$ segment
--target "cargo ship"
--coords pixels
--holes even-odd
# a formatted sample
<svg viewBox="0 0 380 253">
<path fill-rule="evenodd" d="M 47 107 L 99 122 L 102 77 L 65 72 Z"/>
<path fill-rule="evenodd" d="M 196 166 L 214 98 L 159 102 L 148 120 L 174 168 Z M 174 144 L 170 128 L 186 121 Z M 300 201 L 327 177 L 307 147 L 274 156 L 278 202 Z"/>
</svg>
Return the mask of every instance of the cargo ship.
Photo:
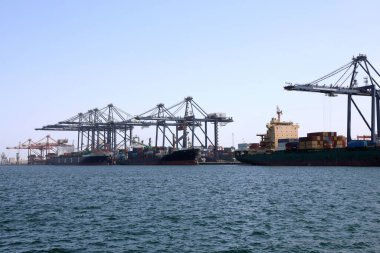
<svg viewBox="0 0 380 253">
<path fill-rule="evenodd" d="M 46 164 L 51 165 L 109 165 L 113 164 L 113 155 L 111 152 L 105 151 L 85 151 L 81 152 L 74 152 L 61 155 L 57 156 L 51 156 L 47 157 L 46 162 Z"/>
<path fill-rule="evenodd" d="M 183 149 L 179 150 L 175 150 L 163 147 L 154 148 L 150 147 L 133 147 L 130 151 L 126 150 L 119 150 L 119 153 L 116 159 L 116 164 L 123 165 L 197 165 L 200 154 L 200 150 L 196 148 Z"/>
<path fill-rule="evenodd" d="M 260 143 L 256 143 L 250 144 L 248 148 L 235 150 L 235 157 L 238 161 L 252 165 L 271 166 L 380 166 L 380 148 L 373 142 L 365 140 L 355 140 L 348 142 L 344 136 L 339 135 L 335 132 L 322 132 L 308 133 L 306 137 L 298 138 L 298 125 L 288 122 L 283 122 L 279 119 L 283 111 L 277 110 L 278 118 L 274 118 L 267 125 L 267 133 L 258 135 L 262 137 Z"/>
<path fill-rule="evenodd" d="M 260 152 L 240 151 L 236 151 L 235 156 L 238 161 L 254 165 L 269 166 L 380 166 L 380 149 L 376 147 L 369 147 L 353 148 L 342 148 L 324 149 L 320 150 L 316 149 L 294 150 L 268 151 Z"/>
</svg>

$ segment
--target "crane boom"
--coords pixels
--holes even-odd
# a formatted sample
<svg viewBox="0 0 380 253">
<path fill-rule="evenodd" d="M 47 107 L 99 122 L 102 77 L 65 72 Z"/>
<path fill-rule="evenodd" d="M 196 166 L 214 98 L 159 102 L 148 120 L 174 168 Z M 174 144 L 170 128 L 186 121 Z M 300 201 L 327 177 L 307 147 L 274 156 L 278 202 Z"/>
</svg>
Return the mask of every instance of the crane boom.
<svg viewBox="0 0 380 253">
<path fill-rule="evenodd" d="M 289 84 L 285 86 L 284 85 L 284 89 L 290 91 L 301 91 L 310 92 L 323 93 L 329 96 L 335 96 L 340 94 L 345 95 L 350 95 L 367 96 L 371 96 L 371 86 L 365 86 L 352 88 L 327 86 L 323 85 L 323 86 L 307 84 L 305 85 L 297 85 Z"/>
</svg>

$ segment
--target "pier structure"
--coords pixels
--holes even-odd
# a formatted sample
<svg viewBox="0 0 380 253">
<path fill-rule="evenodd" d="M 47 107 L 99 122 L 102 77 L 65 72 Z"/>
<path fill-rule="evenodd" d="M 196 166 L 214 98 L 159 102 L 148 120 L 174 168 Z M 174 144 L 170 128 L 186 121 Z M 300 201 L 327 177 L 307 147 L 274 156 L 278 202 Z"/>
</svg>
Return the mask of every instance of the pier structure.
<svg viewBox="0 0 380 253">
<path fill-rule="evenodd" d="M 73 131 L 77 132 L 77 146 L 79 151 L 84 150 L 105 150 L 116 151 L 120 149 L 124 149 L 135 144 L 142 144 L 146 146 L 155 146 L 172 147 L 178 149 L 196 147 L 208 148 L 210 145 L 214 150 L 217 157 L 217 150 L 219 146 L 219 128 L 233 121 L 232 117 L 226 117 L 225 113 L 208 113 L 189 96 L 174 105 L 167 107 L 161 103 L 143 113 L 136 115 L 132 115 L 117 107 L 111 104 L 101 109 L 93 109 L 52 125 L 47 125 L 40 128 L 36 128 L 36 130 L 54 131 Z M 154 143 L 149 142 L 148 144 L 139 143 L 133 135 L 133 131 L 135 127 L 148 128 L 153 127 L 155 130 Z"/>
<path fill-rule="evenodd" d="M 352 61 L 334 71 L 311 82 L 303 84 L 297 84 L 287 83 L 284 89 L 290 91 L 298 91 L 322 93 L 332 97 L 339 95 L 347 95 L 347 141 L 351 141 L 352 109 L 352 105 L 353 105 L 370 131 L 371 141 L 374 142 L 380 138 L 380 96 L 379 73 L 368 60 L 366 55 L 361 54 L 358 56 L 352 58 Z M 371 118 L 368 121 L 354 99 L 354 96 L 363 96 L 370 97 Z M 362 82 L 357 81 L 360 73 L 363 80 Z"/>
</svg>

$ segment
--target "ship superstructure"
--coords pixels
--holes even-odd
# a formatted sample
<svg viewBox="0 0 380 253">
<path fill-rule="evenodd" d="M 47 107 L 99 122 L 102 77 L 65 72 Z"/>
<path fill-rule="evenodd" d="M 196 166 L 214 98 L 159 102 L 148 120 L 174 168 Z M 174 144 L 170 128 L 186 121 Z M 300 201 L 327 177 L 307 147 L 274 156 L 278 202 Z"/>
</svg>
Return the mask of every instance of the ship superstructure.
<svg viewBox="0 0 380 253">
<path fill-rule="evenodd" d="M 272 118 L 270 122 L 266 126 L 267 130 L 266 134 L 256 134 L 261 137 L 260 146 L 261 149 L 265 149 L 274 150 L 278 149 L 281 146 L 282 140 L 286 139 L 287 140 L 298 139 L 298 133 L 299 125 L 294 123 L 291 121 L 281 121 L 282 110 L 277 106 L 277 118 Z"/>
</svg>

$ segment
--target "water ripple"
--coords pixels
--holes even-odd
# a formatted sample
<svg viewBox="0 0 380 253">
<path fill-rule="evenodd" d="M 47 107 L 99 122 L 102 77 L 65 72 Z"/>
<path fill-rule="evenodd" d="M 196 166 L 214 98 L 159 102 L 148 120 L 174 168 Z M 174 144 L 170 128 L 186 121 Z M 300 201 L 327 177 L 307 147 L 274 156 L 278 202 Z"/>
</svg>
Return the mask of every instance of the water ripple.
<svg viewBox="0 0 380 253">
<path fill-rule="evenodd" d="M 0 167 L 0 252 L 311 252 L 378 252 L 380 246 L 380 168 L 299 168 L 285 167 L 281 168 L 240 166 L 198 166 L 194 167 L 178 166 L 151 166 L 75 167 L 23 166 L 11 167 Z"/>
</svg>

